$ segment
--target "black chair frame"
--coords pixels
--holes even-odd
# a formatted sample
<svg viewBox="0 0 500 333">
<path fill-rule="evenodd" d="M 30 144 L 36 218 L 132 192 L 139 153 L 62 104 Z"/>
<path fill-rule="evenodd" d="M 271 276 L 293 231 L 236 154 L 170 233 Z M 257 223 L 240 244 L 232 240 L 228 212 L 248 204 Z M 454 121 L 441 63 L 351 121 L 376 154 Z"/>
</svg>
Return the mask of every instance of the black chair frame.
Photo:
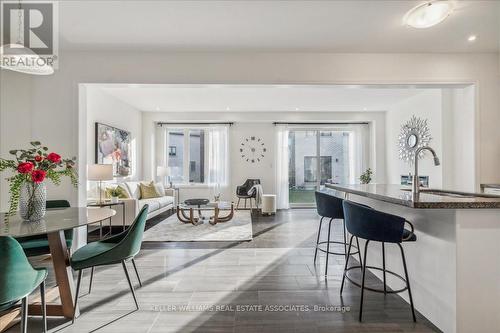
<svg viewBox="0 0 500 333">
<path fill-rule="evenodd" d="M 348 252 L 347 234 L 345 226 L 344 220 L 342 220 L 343 228 L 343 233 L 344 241 L 334 241 L 330 240 L 331 234 L 331 227 L 332 223 L 335 219 L 331 217 L 328 223 L 328 233 L 327 240 L 323 241 L 320 241 L 320 237 L 323 223 L 324 215 L 320 220 L 317 237 L 314 259 L 314 263 L 316 263 L 318 251 L 326 253 L 325 277 L 328 273 L 329 254 L 343 256 L 347 259 L 347 255 L 353 255 L 358 254 L 358 259 L 361 266 L 362 264 L 362 260 L 361 255 L 359 249 L 359 244 L 357 236 L 356 238 L 357 246 L 352 246 L 357 250 L 352 253 Z M 344 253 L 330 251 L 330 244 L 335 244 L 344 245 Z M 324 249 L 320 246 L 326 244 L 326 249 Z"/>
<path fill-rule="evenodd" d="M 404 271 L 406 276 L 404 277 L 392 271 L 386 269 L 385 260 L 385 243 L 382 241 L 382 260 L 383 268 L 367 265 L 367 251 L 370 240 L 366 240 L 364 247 L 363 263 L 360 265 L 356 265 L 348 267 L 350 253 L 354 236 L 352 235 L 349 242 L 348 255 L 345 264 L 343 276 L 340 291 L 341 296 L 342 294 L 346 279 L 350 281 L 354 285 L 361 288 L 361 295 L 359 315 L 359 321 L 362 322 L 362 314 L 363 306 L 364 290 L 367 290 L 379 293 L 390 294 L 395 294 L 403 292 L 407 290 L 409 295 L 409 298 L 413 321 L 416 322 L 416 318 L 408 273 L 405 254 L 401 243 L 396 243 L 400 248 Z M 367 287 L 365 284 L 366 270 L 367 268 L 377 270 L 383 272 L 383 289 Z M 396 277 L 405 283 L 405 287 L 395 290 L 388 290 L 386 283 L 386 273 Z M 348 275 L 348 272 L 353 269 L 357 269 L 361 267 L 362 273 L 362 279 L 360 284 Z M 406 222 L 411 226 L 412 234 L 414 229 L 412 224 L 407 221 Z M 356 241 L 358 242 L 357 236 Z"/>
</svg>

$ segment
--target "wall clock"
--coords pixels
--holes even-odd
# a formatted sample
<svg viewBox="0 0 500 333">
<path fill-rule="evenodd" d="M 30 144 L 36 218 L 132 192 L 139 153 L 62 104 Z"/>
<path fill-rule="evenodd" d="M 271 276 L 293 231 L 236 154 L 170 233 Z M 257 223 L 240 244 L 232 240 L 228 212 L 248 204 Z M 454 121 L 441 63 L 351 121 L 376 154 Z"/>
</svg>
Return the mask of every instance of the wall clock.
<svg viewBox="0 0 500 333">
<path fill-rule="evenodd" d="M 267 150 L 264 143 L 262 139 L 255 136 L 250 136 L 243 141 L 240 146 L 239 151 L 242 159 L 243 159 L 247 162 L 252 163 L 256 163 L 261 161 L 264 157 Z"/>
</svg>

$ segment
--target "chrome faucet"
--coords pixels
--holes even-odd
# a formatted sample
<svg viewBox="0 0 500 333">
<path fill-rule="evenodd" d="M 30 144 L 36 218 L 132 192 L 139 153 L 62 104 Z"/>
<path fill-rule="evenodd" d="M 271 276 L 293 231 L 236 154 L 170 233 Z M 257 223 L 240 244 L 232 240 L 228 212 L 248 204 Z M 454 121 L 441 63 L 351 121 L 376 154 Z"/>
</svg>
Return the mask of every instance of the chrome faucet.
<svg viewBox="0 0 500 333">
<path fill-rule="evenodd" d="M 418 170 L 418 158 L 421 151 L 426 150 L 430 151 L 433 155 L 434 163 L 435 167 L 440 165 L 440 161 L 436 153 L 431 147 L 425 146 L 426 147 L 422 147 L 418 148 L 415 152 L 414 163 L 414 173 L 412 183 L 412 189 L 413 199 L 418 198 L 418 197 L 420 190 L 420 184 Z"/>
</svg>

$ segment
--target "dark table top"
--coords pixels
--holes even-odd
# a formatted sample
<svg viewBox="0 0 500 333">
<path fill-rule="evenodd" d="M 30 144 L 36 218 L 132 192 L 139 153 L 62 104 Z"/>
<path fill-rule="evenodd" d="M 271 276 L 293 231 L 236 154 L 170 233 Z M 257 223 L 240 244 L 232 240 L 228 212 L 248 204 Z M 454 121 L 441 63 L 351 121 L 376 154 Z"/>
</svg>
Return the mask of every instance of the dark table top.
<svg viewBox="0 0 500 333">
<path fill-rule="evenodd" d="M 72 208 L 48 209 L 44 218 L 38 221 L 24 221 L 18 214 L 11 216 L 6 220 L 5 213 L 0 213 L 0 236 L 7 236 L 20 237 L 38 235 L 63 230 L 67 230 L 83 226 L 101 221 L 111 217 L 117 214 L 115 210 L 108 208 L 96 208 L 74 207 Z"/>
</svg>

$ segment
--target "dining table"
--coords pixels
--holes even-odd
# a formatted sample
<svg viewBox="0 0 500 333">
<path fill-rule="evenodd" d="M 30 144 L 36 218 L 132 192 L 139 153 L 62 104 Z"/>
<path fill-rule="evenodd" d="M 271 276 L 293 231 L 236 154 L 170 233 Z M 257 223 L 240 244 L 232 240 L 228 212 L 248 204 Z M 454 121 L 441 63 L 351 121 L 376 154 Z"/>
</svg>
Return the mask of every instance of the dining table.
<svg viewBox="0 0 500 333">
<path fill-rule="evenodd" d="M 60 302 L 47 304 L 47 316 L 58 316 L 68 318 L 73 318 L 73 315 L 78 316 L 79 312 L 78 308 L 74 306 L 75 284 L 70 263 L 70 250 L 67 248 L 64 231 L 82 227 L 108 219 L 117 214 L 116 211 L 110 208 L 100 208 L 73 207 L 69 208 L 61 208 L 47 209 L 45 216 L 41 220 L 35 221 L 25 221 L 18 214 L 9 216 L 5 213 L 0 213 L 0 236 L 24 237 L 28 236 L 47 235 L 50 251 L 50 255 L 54 270 L 55 279 L 59 295 Z M 12 312 L 9 316 L 4 316 L 0 321 L 0 332 L 9 326 L 9 322 L 15 320 L 16 313 Z M 41 315 L 41 307 L 39 303 L 33 303 L 29 305 L 28 311 L 30 315 Z"/>
</svg>

